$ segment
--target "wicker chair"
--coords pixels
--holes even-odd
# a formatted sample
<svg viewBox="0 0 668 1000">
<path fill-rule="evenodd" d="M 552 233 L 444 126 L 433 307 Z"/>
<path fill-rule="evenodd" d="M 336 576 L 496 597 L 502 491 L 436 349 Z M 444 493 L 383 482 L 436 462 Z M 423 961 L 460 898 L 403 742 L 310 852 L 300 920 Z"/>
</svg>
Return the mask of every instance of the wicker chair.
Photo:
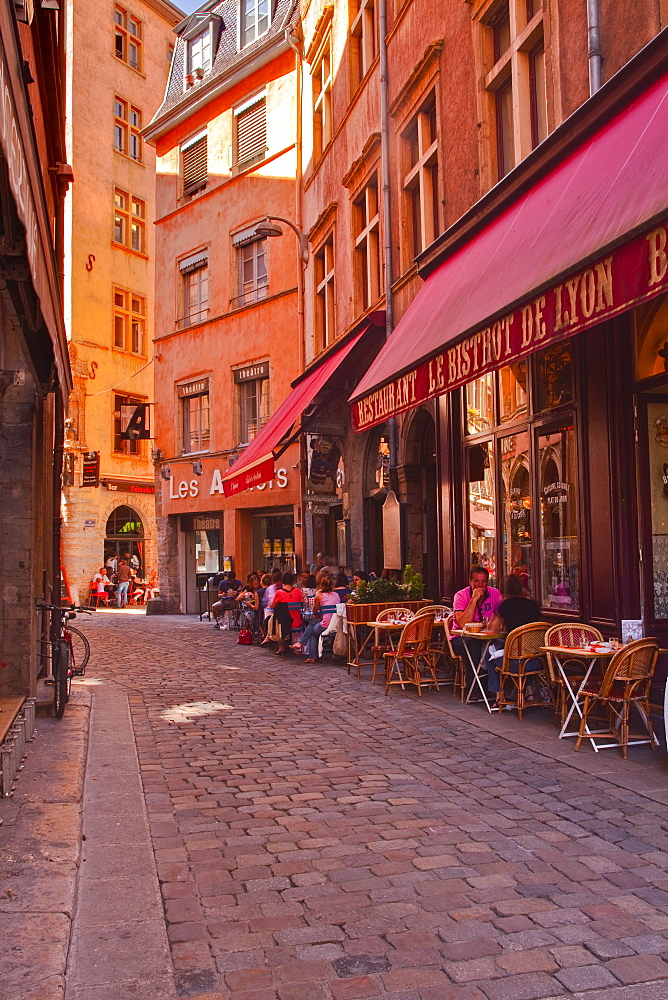
<svg viewBox="0 0 668 1000">
<path fill-rule="evenodd" d="M 387 652 L 391 652 L 393 647 L 390 641 L 380 642 L 380 634 L 383 629 L 376 627 L 374 637 L 374 645 L 370 648 L 373 655 L 373 663 L 372 684 L 374 683 L 379 672 L 378 669 L 379 657 L 384 655 Z M 376 621 L 381 622 L 408 622 L 414 617 L 414 613 L 410 609 L 398 607 L 385 609 L 377 615 Z"/>
<path fill-rule="evenodd" d="M 634 641 L 613 655 L 601 681 L 589 679 L 581 694 L 583 698 L 581 723 L 575 749 L 578 750 L 583 738 L 589 738 L 596 750 L 619 745 L 623 759 L 627 759 L 629 745 L 649 743 L 654 751 L 658 743 L 654 734 L 650 715 L 649 694 L 659 651 L 657 640 L 652 637 Z M 589 734 L 588 719 L 600 707 L 607 711 L 610 729 L 602 732 L 598 727 L 595 734 Z M 650 739 L 644 738 L 644 733 L 631 734 L 629 727 L 630 707 L 636 706 L 637 713 L 644 725 Z M 601 738 L 615 740 L 598 746 L 597 741 Z"/>
<path fill-rule="evenodd" d="M 452 669 L 453 694 L 459 694 L 460 700 L 464 700 L 466 692 L 466 669 L 463 657 L 455 653 L 452 646 L 452 629 L 456 622 L 455 615 L 451 612 L 443 622 L 444 638 L 439 656 L 441 661 L 440 669 Z"/>
<path fill-rule="evenodd" d="M 559 623 L 549 628 L 545 635 L 544 646 L 559 646 L 567 648 L 582 648 L 593 642 L 602 641 L 604 636 L 593 626 L 581 623 Z M 555 695 L 555 724 L 562 727 L 569 709 L 563 678 L 551 654 L 547 653 L 548 675 L 551 687 Z M 561 660 L 563 668 L 572 680 L 573 687 L 578 687 L 584 678 L 587 669 L 585 663 L 576 656 Z"/>
<path fill-rule="evenodd" d="M 501 710 L 509 704 L 517 708 L 518 718 L 521 719 L 524 709 L 528 707 L 553 707 L 554 703 L 551 694 L 547 700 L 540 694 L 533 696 L 531 700 L 527 700 L 526 690 L 527 682 L 544 681 L 537 686 L 549 694 L 546 672 L 546 654 L 542 652 L 549 623 L 539 622 L 518 627 L 509 633 L 505 641 L 502 665 L 499 672 L 500 686 L 498 705 Z M 515 698 L 506 698 L 505 689 L 508 684 L 513 685 Z M 540 666 L 535 665 L 536 661 L 540 661 Z"/>
<path fill-rule="evenodd" d="M 451 609 L 443 605 L 433 605 L 420 610 L 417 615 L 434 612 L 434 621 L 436 626 L 441 626 L 443 633 L 443 638 L 430 641 L 429 651 L 438 681 L 444 684 L 453 684 L 453 693 L 459 693 L 462 699 L 464 695 L 465 683 L 465 671 L 462 658 L 453 652 L 451 642 L 450 629 L 454 617 Z"/>
<path fill-rule="evenodd" d="M 391 685 L 400 684 L 404 690 L 406 683 L 416 685 L 420 697 L 423 683 L 433 684 L 438 691 L 438 682 L 429 649 L 432 633 L 434 617 L 432 613 L 412 617 L 403 628 L 396 650 L 384 652 L 386 681 L 385 694 L 387 694 Z"/>
</svg>

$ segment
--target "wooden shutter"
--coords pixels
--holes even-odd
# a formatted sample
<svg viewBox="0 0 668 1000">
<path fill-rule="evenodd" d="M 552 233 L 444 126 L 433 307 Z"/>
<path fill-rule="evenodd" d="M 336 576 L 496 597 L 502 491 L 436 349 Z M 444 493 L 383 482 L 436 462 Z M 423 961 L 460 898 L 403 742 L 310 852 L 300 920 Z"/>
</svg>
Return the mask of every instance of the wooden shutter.
<svg viewBox="0 0 668 1000">
<path fill-rule="evenodd" d="M 237 130 L 237 164 L 241 165 L 263 157 L 266 151 L 266 104 L 264 99 L 236 116 Z"/>
<path fill-rule="evenodd" d="M 182 148 L 181 152 L 182 158 L 183 191 L 184 195 L 189 195 L 205 187 L 207 182 L 207 135 L 203 135 L 196 141 Z"/>
</svg>

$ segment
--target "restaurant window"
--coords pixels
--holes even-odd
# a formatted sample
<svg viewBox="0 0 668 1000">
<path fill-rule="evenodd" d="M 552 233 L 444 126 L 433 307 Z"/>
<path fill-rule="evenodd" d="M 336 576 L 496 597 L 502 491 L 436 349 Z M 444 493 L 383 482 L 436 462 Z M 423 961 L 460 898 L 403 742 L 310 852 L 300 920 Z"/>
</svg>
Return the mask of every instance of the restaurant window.
<svg viewBox="0 0 668 1000">
<path fill-rule="evenodd" d="M 208 317 L 209 305 L 209 284 L 208 251 L 204 250 L 188 256 L 179 261 L 179 269 L 182 285 L 182 308 L 180 312 L 179 325 L 187 326 L 204 321 Z"/>
<path fill-rule="evenodd" d="M 668 295 L 664 295 L 638 306 L 634 311 L 635 344 L 636 350 L 636 379 L 641 380 L 647 378 L 663 376 L 665 378 L 668 372 Z"/>
<path fill-rule="evenodd" d="M 142 69 L 142 41 L 143 27 L 141 22 L 122 7 L 116 5 L 114 14 L 115 28 L 115 56 L 140 73 Z"/>
<path fill-rule="evenodd" d="M 560 610 L 579 611 L 579 542 L 577 526 L 577 498 L 576 494 L 577 472 L 574 427 L 568 423 L 553 429 L 542 431 L 538 436 L 538 458 L 540 481 L 540 544 L 542 563 L 541 601 L 543 606 Z"/>
<path fill-rule="evenodd" d="M 315 352 L 319 353 L 332 343 L 336 336 L 335 317 L 334 249 L 334 235 L 332 231 L 321 246 L 314 254 L 316 301 L 316 335 Z"/>
<path fill-rule="evenodd" d="M 240 48 L 243 48 L 253 42 L 267 31 L 270 25 L 270 0 L 240 0 Z"/>
<path fill-rule="evenodd" d="M 206 188 L 208 179 L 208 140 L 207 133 L 205 132 L 192 137 L 180 145 L 181 173 L 184 197 L 189 197 Z"/>
<path fill-rule="evenodd" d="M 187 393 L 181 397 L 181 406 L 183 426 L 183 453 L 196 453 L 210 450 L 210 414 L 208 380 L 202 380 L 205 384 L 201 391 L 190 392 L 188 386 L 178 388 L 180 394 L 182 390 Z"/>
<path fill-rule="evenodd" d="M 580 612 L 580 564 L 576 445 L 572 343 L 565 341 L 478 378 L 464 387 L 462 394 L 464 429 L 463 473 L 466 484 L 467 558 L 486 566 L 499 580 L 512 573 L 521 579 L 525 592 L 547 609 Z"/>
<path fill-rule="evenodd" d="M 140 132 L 142 125 L 142 114 L 139 109 L 120 98 L 117 95 L 114 99 L 114 148 L 119 152 L 138 162 L 142 162 L 143 146 Z"/>
<path fill-rule="evenodd" d="M 126 405 L 137 405 L 146 401 L 136 397 L 114 394 L 113 397 L 113 452 L 129 455 L 139 455 L 141 450 L 141 441 L 138 439 L 130 439 L 128 440 L 121 438 L 121 406 Z"/>
<path fill-rule="evenodd" d="M 234 120 L 233 169 L 238 170 L 244 169 L 264 158 L 267 152 L 267 135 L 266 122 L 267 118 L 266 99 L 264 92 L 256 95 L 235 109 L 233 116 Z"/>
<path fill-rule="evenodd" d="M 313 125 L 313 153 L 315 163 L 319 160 L 332 137 L 332 76 L 331 35 L 327 34 L 319 54 L 313 63 L 311 71 L 312 79 Z"/>
<path fill-rule="evenodd" d="M 542 4 L 536 0 L 505 0 L 501 3 L 482 3 L 479 18 L 484 36 L 480 51 L 484 53 L 480 76 L 484 79 L 488 100 L 484 107 L 484 113 L 490 125 L 489 132 L 496 140 L 496 173 L 490 179 L 490 184 L 502 178 L 545 138 L 548 132 L 546 73 Z"/>
<path fill-rule="evenodd" d="M 378 40 L 376 14 L 376 0 L 352 0 L 350 7 L 350 15 L 351 19 L 350 36 L 351 71 L 353 91 L 357 88 L 366 75 L 378 51 Z"/>
<path fill-rule="evenodd" d="M 235 379 L 237 390 L 238 412 L 238 442 L 242 445 L 250 443 L 270 417 L 270 386 L 268 374 L 269 368 L 268 361 L 258 366 L 248 366 L 248 368 L 235 370 Z M 248 377 L 248 373 L 253 374 L 253 368 L 261 369 L 261 374 L 257 377 Z"/>
<path fill-rule="evenodd" d="M 354 259 L 355 282 L 358 311 L 365 311 L 376 301 L 380 294 L 379 230 L 380 226 L 378 187 L 378 176 L 374 173 L 353 203 Z"/>
<path fill-rule="evenodd" d="M 403 181 L 405 216 L 407 221 L 408 265 L 423 250 L 433 242 L 439 231 L 438 208 L 438 153 L 435 94 L 432 92 L 402 134 L 403 158 Z"/>
<path fill-rule="evenodd" d="M 468 491 L 469 552 L 471 566 L 480 565 L 489 571 L 491 585 L 496 585 L 496 546 L 494 456 L 493 442 L 487 441 L 472 445 L 466 452 Z"/>
<path fill-rule="evenodd" d="M 143 356 L 146 356 L 146 301 L 145 297 L 125 289 L 115 286 L 113 290 L 114 304 L 114 320 L 113 345 L 115 349 Z"/>
</svg>

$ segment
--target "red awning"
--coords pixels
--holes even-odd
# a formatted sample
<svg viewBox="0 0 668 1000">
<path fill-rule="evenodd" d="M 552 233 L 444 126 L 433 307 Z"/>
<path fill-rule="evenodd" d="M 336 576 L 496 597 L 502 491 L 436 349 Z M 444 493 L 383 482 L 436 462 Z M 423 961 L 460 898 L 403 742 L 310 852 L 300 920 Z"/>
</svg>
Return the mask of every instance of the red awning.
<svg viewBox="0 0 668 1000">
<path fill-rule="evenodd" d="M 301 379 L 242 454 L 223 479 L 224 496 L 228 497 L 270 481 L 274 476 L 274 455 L 296 422 L 360 339 L 367 328 L 367 326 L 338 350 L 325 359 L 323 363 Z"/>
<path fill-rule="evenodd" d="M 428 277 L 388 341 L 351 396 L 354 429 L 360 431 L 443 393 L 551 343 L 575 334 L 668 289 L 667 230 L 656 222 L 668 213 L 668 72 L 581 144 L 471 240 L 459 248 Z M 559 128 L 569 129 L 568 120 Z"/>
</svg>

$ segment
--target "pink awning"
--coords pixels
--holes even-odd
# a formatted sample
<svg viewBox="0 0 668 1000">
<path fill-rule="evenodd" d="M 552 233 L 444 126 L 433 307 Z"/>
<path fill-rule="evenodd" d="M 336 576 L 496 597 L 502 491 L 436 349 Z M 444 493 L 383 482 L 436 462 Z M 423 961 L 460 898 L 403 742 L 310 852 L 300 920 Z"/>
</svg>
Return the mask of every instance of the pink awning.
<svg viewBox="0 0 668 1000">
<path fill-rule="evenodd" d="M 668 72 L 549 171 L 534 186 L 449 257 L 428 278 L 351 397 L 355 430 L 362 430 L 513 361 L 555 341 L 573 335 L 668 289 L 668 269 L 664 267 L 667 234 L 665 228 L 651 229 L 668 211 Z M 559 128 L 569 129 L 568 120 Z"/>
<path fill-rule="evenodd" d="M 249 445 L 223 479 L 224 496 L 228 497 L 270 481 L 274 476 L 274 455 L 294 425 L 360 339 L 368 327 L 365 327 L 338 350 L 325 359 L 322 364 L 302 378 Z"/>
</svg>

